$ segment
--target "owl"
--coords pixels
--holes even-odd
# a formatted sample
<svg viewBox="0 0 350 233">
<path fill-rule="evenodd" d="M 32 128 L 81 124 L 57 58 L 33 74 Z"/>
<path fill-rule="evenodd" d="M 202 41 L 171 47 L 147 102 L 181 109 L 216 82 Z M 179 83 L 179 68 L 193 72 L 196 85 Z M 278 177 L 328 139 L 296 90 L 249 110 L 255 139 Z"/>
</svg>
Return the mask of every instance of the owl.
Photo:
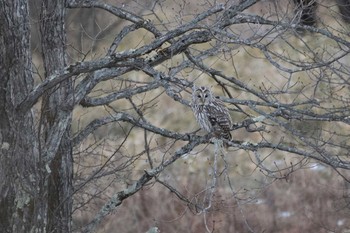
<svg viewBox="0 0 350 233">
<path fill-rule="evenodd" d="M 202 129 L 203 129 L 210 133 L 213 133 L 216 138 L 223 138 L 229 140 L 232 138 L 230 132 L 232 125 L 232 120 L 228 110 L 222 101 L 214 96 L 210 89 L 206 87 L 198 87 L 194 86 L 192 94 L 192 101 L 191 106 L 197 121 Z"/>
</svg>

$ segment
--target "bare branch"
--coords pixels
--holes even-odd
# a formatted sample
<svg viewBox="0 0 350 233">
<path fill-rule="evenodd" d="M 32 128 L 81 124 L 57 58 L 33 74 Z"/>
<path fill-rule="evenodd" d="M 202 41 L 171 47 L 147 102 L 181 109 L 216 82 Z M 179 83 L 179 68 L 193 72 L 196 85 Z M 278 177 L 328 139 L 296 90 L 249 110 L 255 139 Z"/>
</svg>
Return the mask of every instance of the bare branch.
<svg viewBox="0 0 350 233">
<path fill-rule="evenodd" d="M 183 155 L 188 153 L 196 146 L 200 143 L 198 140 L 193 140 L 187 144 L 176 151 L 174 155 L 159 166 L 155 168 L 145 172 L 145 174 L 139 178 L 136 182 L 132 184 L 129 188 L 114 194 L 111 198 L 104 206 L 89 224 L 84 228 L 82 232 L 86 233 L 93 232 L 94 230 L 104 217 L 113 211 L 121 204 L 123 200 L 133 195 L 149 182 L 152 179 L 162 172 L 166 168 L 178 159 Z"/>
</svg>

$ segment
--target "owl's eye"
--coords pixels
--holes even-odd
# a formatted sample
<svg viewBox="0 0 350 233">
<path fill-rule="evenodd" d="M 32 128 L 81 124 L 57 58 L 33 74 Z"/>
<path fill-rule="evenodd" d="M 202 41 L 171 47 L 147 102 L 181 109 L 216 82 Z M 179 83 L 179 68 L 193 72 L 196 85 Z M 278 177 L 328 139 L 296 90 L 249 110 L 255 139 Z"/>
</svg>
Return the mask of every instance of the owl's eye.
<svg viewBox="0 0 350 233">
<path fill-rule="evenodd" d="M 200 98 L 202 96 L 198 94 L 197 97 Z"/>
<path fill-rule="evenodd" d="M 207 98 L 208 97 L 208 93 L 207 95 L 206 93 L 204 97 Z"/>
</svg>

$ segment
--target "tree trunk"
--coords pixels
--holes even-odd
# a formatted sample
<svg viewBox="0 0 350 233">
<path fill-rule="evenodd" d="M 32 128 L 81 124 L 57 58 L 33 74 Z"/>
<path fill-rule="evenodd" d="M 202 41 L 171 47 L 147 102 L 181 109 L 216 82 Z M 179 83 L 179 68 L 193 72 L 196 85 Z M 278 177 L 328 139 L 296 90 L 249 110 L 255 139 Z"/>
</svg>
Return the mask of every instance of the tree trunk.
<svg viewBox="0 0 350 233">
<path fill-rule="evenodd" d="M 28 232 L 32 231 L 43 222 L 44 216 L 43 217 L 45 207 L 37 206 L 39 199 L 37 188 L 40 182 L 39 175 L 41 171 L 37 166 L 38 158 L 38 143 L 35 132 L 33 118 L 31 111 L 24 113 L 18 113 L 15 109 L 16 105 L 22 101 L 27 94 L 32 89 L 33 83 L 30 49 L 30 37 L 29 18 L 27 1 L 23 0 L 16 0 L 12 1 L 0 1 L 0 8 L 0 109 L 0 141 L 1 145 L 0 164 L 0 229 L 4 232 Z"/>
<path fill-rule="evenodd" d="M 69 139 L 70 135 L 71 109 L 66 100 L 72 89 L 71 81 L 66 81 L 44 95 L 42 99 L 41 114 L 40 120 L 36 120 L 31 110 L 24 112 L 17 111 L 16 107 L 33 88 L 32 63 L 30 45 L 30 28 L 28 5 L 26 0 L 13 0 L 9 1 L 0 1 L 0 181 L 0 226 L 1 232 L 70 232 L 72 201 L 72 146 Z M 64 27 L 65 5 L 64 0 L 44 0 L 42 4 L 40 27 L 43 58 L 46 77 L 58 71 L 65 66 L 65 31 Z"/>
<path fill-rule="evenodd" d="M 66 80 L 57 87 L 52 88 L 43 96 L 42 109 L 42 119 L 41 132 L 49 132 L 53 130 L 56 132 L 62 132 L 61 135 L 56 135 L 44 133 L 42 136 L 41 145 L 45 145 L 45 149 L 53 146 L 52 141 L 57 139 L 61 140 L 56 151 L 52 156 L 48 156 L 50 161 L 50 175 L 48 178 L 48 221 L 47 232 L 70 232 L 72 203 L 72 176 L 73 172 L 72 159 L 72 146 L 70 142 L 70 131 L 71 113 L 72 107 L 68 106 L 67 96 L 72 92 L 72 84 L 70 80 Z M 42 53 L 45 71 L 45 78 L 64 68 L 66 64 L 66 55 L 65 48 L 66 44 L 65 25 L 65 0 L 44 0 L 42 4 L 40 25 Z M 62 126 L 58 123 L 64 118 L 67 125 Z"/>
</svg>

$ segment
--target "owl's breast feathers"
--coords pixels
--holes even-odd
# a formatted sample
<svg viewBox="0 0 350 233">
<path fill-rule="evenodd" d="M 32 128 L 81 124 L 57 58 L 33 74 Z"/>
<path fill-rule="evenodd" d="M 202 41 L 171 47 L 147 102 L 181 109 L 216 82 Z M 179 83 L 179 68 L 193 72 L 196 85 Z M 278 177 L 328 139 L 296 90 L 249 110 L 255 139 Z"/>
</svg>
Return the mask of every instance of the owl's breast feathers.
<svg viewBox="0 0 350 233">
<path fill-rule="evenodd" d="M 211 132 L 213 129 L 212 130 L 212 125 L 209 118 L 208 119 L 207 110 L 204 105 L 198 105 L 194 107 L 197 109 L 194 109 L 195 116 L 197 121 L 201 127 L 203 129 L 207 131 L 207 132 Z"/>
</svg>

